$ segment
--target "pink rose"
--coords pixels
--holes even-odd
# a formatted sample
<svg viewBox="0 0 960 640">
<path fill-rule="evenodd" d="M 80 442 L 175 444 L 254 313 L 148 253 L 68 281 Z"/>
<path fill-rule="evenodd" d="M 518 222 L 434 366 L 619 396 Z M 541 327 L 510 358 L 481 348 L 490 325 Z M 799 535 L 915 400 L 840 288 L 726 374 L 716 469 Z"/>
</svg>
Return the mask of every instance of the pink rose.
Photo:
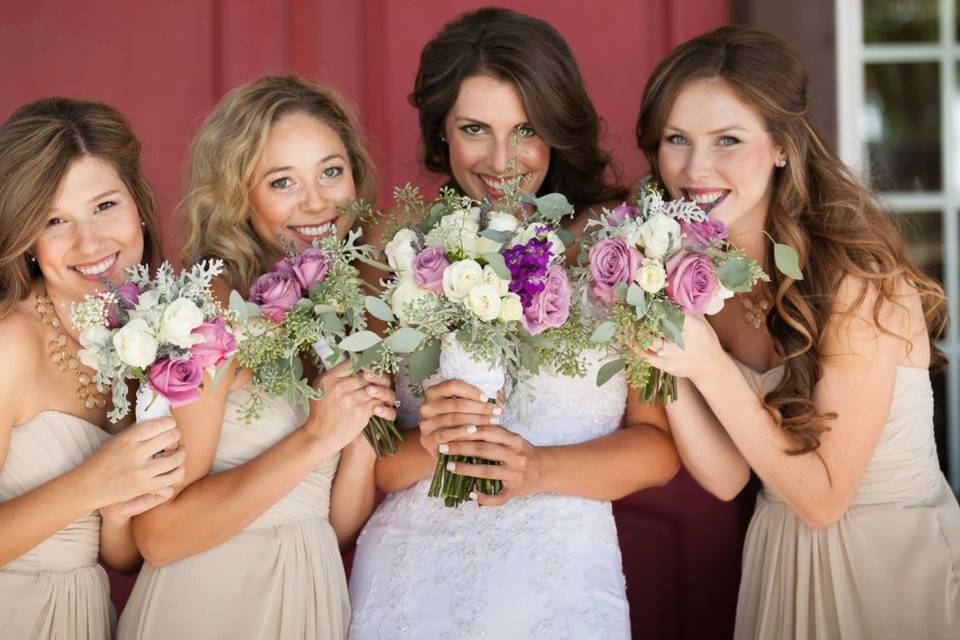
<svg viewBox="0 0 960 640">
<path fill-rule="evenodd" d="M 140 291 L 134 283 L 130 282 L 125 282 L 118 287 L 116 291 L 120 298 L 120 303 L 125 310 L 134 309 L 139 300 Z M 107 308 L 107 320 L 108 328 L 112 329 L 120 326 L 121 320 L 120 310 L 118 309 L 116 304 L 110 303 Z"/>
<path fill-rule="evenodd" d="M 727 238 L 727 231 L 723 222 L 719 220 L 709 218 L 701 222 L 688 222 L 681 223 L 681 228 L 682 246 L 692 248 L 698 250 L 702 250 L 714 245 L 719 241 Z"/>
<path fill-rule="evenodd" d="M 549 328 L 561 326 L 569 317 L 571 293 L 567 277 L 563 268 L 557 265 L 553 265 L 548 270 L 544 280 L 545 288 L 534 295 L 531 304 L 525 308 L 520 322 L 531 335 L 536 335 Z"/>
<path fill-rule="evenodd" d="M 176 408 L 190 403 L 199 398 L 199 386 L 202 382 L 203 372 L 200 366 L 191 359 L 180 359 L 176 360 L 164 359 L 150 367 L 148 377 L 150 387 L 169 401 L 172 407 Z"/>
<path fill-rule="evenodd" d="M 271 320 L 276 323 L 281 323 L 287 311 L 300 300 L 302 293 L 300 285 L 294 275 L 275 271 L 260 276 L 251 287 L 250 294 L 251 301 L 259 306 L 262 312 Z"/>
<path fill-rule="evenodd" d="M 714 265 L 708 258 L 701 254 L 681 251 L 668 261 L 666 268 L 668 274 L 666 288 L 667 295 L 685 314 L 700 315 L 707 309 L 717 290 L 719 283 Z"/>
<path fill-rule="evenodd" d="M 199 368 L 217 367 L 227 360 L 236 349 L 236 338 L 227 327 L 225 320 L 222 316 L 218 316 L 211 321 L 203 323 L 190 333 L 203 337 L 204 341 L 191 347 L 191 360 L 196 363 Z"/>
<path fill-rule="evenodd" d="M 308 291 L 313 285 L 324 281 L 332 267 L 331 261 L 324 252 L 316 248 L 309 248 L 291 261 L 292 271 L 303 290 Z"/>
<path fill-rule="evenodd" d="M 642 265 L 643 256 L 636 248 L 629 246 L 623 238 L 618 237 L 600 240 L 591 248 L 589 253 L 590 269 L 592 276 L 591 288 L 595 296 L 600 300 L 607 303 L 612 303 L 617 300 L 612 290 L 619 284 L 632 281 L 637 270 Z"/>
<path fill-rule="evenodd" d="M 441 294 L 443 293 L 442 279 L 444 270 L 452 263 L 446 258 L 443 247 L 430 247 L 417 254 L 412 263 L 413 279 L 419 287 Z"/>
<path fill-rule="evenodd" d="M 640 213 L 639 209 L 624 202 L 614 208 L 611 215 L 606 218 L 610 224 L 615 227 L 630 219 L 636 218 Z"/>
</svg>

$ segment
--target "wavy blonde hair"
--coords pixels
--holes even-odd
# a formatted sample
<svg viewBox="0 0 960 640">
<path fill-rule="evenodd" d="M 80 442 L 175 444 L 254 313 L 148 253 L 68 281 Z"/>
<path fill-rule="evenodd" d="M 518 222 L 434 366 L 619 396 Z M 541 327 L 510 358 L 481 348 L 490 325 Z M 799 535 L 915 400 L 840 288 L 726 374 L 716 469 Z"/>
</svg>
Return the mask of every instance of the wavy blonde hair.
<svg viewBox="0 0 960 640">
<path fill-rule="evenodd" d="M 270 126 L 284 115 L 299 111 L 314 116 L 337 133 L 347 150 L 358 198 L 371 204 L 376 196 L 373 167 L 354 116 L 343 98 L 329 86 L 292 75 L 265 77 L 236 89 L 227 94 L 207 117 L 192 141 L 186 175 L 186 192 L 179 209 L 185 223 L 185 243 L 181 255 L 181 264 L 186 267 L 199 258 L 220 258 L 225 264 L 224 279 L 235 289 L 245 293 L 256 278 L 270 268 L 267 253 L 250 220 L 252 206 L 249 196 L 253 173 L 265 147 Z"/>
<path fill-rule="evenodd" d="M 154 192 L 141 172 L 140 159 L 141 146 L 123 115 L 114 108 L 98 102 L 52 97 L 31 102 L 18 108 L 0 128 L 0 318 L 4 317 L 21 301 L 28 297 L 33 283 L 43 277 L 39 268 L 30 261 L 28 253 L 45 228 L 52 202 L 63 178 L 74 161 L 85 156 L 93 156 L 111 164 L 131 194 L 143 225 L 144 241 L 143 261 L 155 267 L 162 258 L 159 229 L 156 218 Z"/>
<path fill-rule="evenodd" d="M 657 153 L 669 112 L 680 90 L 692 79 L 719 78 L 761 115 L 775 144 L 783 148 L 788 166 L 774 171 L 772 199 L 765 229 L 774 240 L 797 249 L 805 278 L 799 282 L 769 268 L 775 305 L 765 321 L 778 351 L 786 359 L 783 379 L 765 398 L 765 405 L 797 445 L 790 453 L 805 453 L 816 449 L 832 415 L 819 412 L 812 399 L 813 390 L 822 375 L 821 352 L 824 330 L 833 313 L 851 313 L 862 304 L 871 286 L 878 294 L 872 312 L 877 327 L 890 334 L 879 319 L 884 303 L 897 303 L 897 285 L 905 281 L 919 293 L 931 342 L 932 367 L 946 363 L 932 342 L 943 334 L 948 316 L 942 286 L 909 263 L 897 226 L 848 169 L 823 142 L 808 120 L 807 72 L 797 52 L 777 37 L 749 27 L 729 26 L 707 33 L 676 47 L 656 68 L 646 86 L 637 126 L 637 141 L 658 180 Z M 835 292 L 847 275 L 865 283 L 850 309 L 835 309 Z M 773 264 L 768 254 L 764 264 Z"/>
</svg>

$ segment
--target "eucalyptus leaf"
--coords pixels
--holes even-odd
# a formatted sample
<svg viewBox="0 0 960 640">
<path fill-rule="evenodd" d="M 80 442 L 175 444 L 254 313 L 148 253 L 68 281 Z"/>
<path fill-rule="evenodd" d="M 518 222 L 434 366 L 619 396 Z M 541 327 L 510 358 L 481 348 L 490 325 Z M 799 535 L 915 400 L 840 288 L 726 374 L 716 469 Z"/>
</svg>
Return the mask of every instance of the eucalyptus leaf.
<svg viewBox="0 0 960 640">
<path fill-rule="evenodd" d="M 234 356 L 233 355 L 217 368 L 211 382 L 211 389 L 215 388 L 228 370 L 233 366 Z"/>
<path fill-rule="evenodd" d="M 254 303 L 250 302 L 246 302 L 246 319 L 250 320 L 261 316 L 261 310 L 259 306 Z"/>
<path fill-rule="evenodd" d="M 532 374 L 538 374 L 540 361 L 535 346 L 529 341 L 525 340 L 521 340 L 518 344 L 519 357 L 521 365 Z"/>
<path fill-rule="evenodd" d="M 461 343 L 467 343 L 471 338 L 471 332 L 467 327 L 463 327 L 456 332 L 455 336 L 457 340 Z"/>
<path fill-rule="evenodd" d="M 512 237 L 513 233 L 509 231 L 503 231 L 488 228 L 483 230 L 478 234 L 481 236 L 502 244 L 509 240 Z"/>
<path fill-rule="evenodd" d="M 788 245 L 778 243 L 774 243 L 774 258 L 777 269 L 782 273 L 795 280 L 803 280 L 803 276 L 799 266 L 799 258 L 795 249 Z"/>
<path fill-rule="evenodd" d="M 560 193 L 550 193 L 535 199 L 535 203 L 538 211 L 545 218 L 549 220 L 558 220 L 565 215 L 572 213 L 573 209 L 566 197 Z"/>
<path fill-rule="evenodd" d="M 422 332 L 410 327 L 403 327 L 396 330 L 384 340 L 385 346 L 397 353 L 410 353 L 417 349 L 417 348 L 426 336 Z"/>
<path fill-rule="evenodd" d="M 368 330 L 364 330 L 352 334 L 343 339 L 337 346 L 345 351 L 354 352 L 361 352 L 379 343 L 382 339 L 375 333 Z"/>
<path fill-rule="evenodd" d="M 628 285 L 621 282 L 614 286 L 613 291 L 614 296 L 619 300 L 625 300 L 628 290 Z"/>
<path fill-rule="evenodd" d="M 382 342 L 362 352 L 359 358 L 354 361 L 354 368 L 357 372 L 366 368 L 366 367 L 380 358 L 385 348 L 384 344 Z"/>
<path fill-rule="evenodd" d="M 336 313 L 331 311 L 321 314 L 320 317 L 321 322 L 326 329 L 335 333 L 340 333 L 344 331 L 344 326 L 340 318 Z"/>
<path fill-rule="evenodd" d="M 504 258 L 500 253 L 493 252 L 484 254 L 483 257 L 492 268 L 499 278 L 509 281 L 512 277 L 511 273 L 507 267 Z"/>
<path fill-rule="evenodd" d="M 247 311 L 247 303 L 238 291 L 232 290 L 229 296 L 229 306 L 230 310 L 236 313 L 242 323 L 248 319 Z"/>
<path fill-rule="evenodd" d="M 296 380 L 302 379 L 303 375 L 303 363 L 298 355 L 295 354 L 289 358 L 291 377 Z"/>
<path fill-rule="evenodd" d="M 625 360 L 619 357 L 603 365 L 598 372 L 596 382 L 597 386 L 602 386 L 611 378 L 625 368 Z"/>
<path fill-rule="evenodd" d="M 718 277 L 721 283 L 726 289 L 736 292 L 742 292 L 749 291 L 751 287 L 750 278 L 750 270 L 749 263 L 743 258 L 735 257 L 725 261 L 718 271 Z"/>
<path fill-rule="evenodd" d="M 336 308 L 332 305 L 328 304 L 316 304 L 314 307 L 314 313 L 319 316 L 326 313 L 336 312 Z"/>
<path fill-rule="evenodd" d="M 409 366 L 410 382 L 413 385 L 418 385 L 439 369 L 441 346 L 439 339 L 432 339 L 425 344 L 423 348 L 413 352 L 410 356 Z"/>
<path fill-rule="evenodd" d="M 571 247 L 575 243 L 575 239 L 573 234 L 567 230 L 562 228 L 555 229 L 556 234 L 567 248 Z"/>
<path fill-rule="evenodd" d="M 365 306 L 368 312 L 373 316 L 385 322 L 393 322 L 395 318 L 393 313 L 389 306 L 382 299 L 372 296 L 365 296 Z"/>
<path fill-rule="evenodd" d="M 645 294 L 643 289 L 635 283 L 631 283 L 628 288 L 626 295 L 626 301 L 629 305 L 634 306 L 645 304 Z"/>
<path fill-rule="evenodd" d="M 616 332 L 617 328 L 617 323 L 613 321 L 605 321 L 598 325 L 592 334 L 590 340 L 595 343 L 605 343 L 612 339 Z"/>
</svg>

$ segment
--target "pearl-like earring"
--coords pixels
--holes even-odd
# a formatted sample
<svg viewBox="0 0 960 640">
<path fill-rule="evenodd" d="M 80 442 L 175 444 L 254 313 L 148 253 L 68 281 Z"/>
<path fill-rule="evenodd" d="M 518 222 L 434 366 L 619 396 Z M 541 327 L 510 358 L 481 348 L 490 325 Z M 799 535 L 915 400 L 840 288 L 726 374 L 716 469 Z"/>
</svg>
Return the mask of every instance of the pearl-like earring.
<svg viewBox="0 0 960 640">
<path fill-rule="evenodd" d="M 446 143 L 447 141 L 447 139 L 444 133 L 440 132 L 442 133 L 439 133 L 439 138 L 441 142 Z"/>
<path fill-rule="evenodd" d="M 781 159 L 776 162 L 776 167 L 779 168 L 784 168 L 787 164 L 787 160 L 785 159 Z"/>
<path fill-rule="evenodd" d="M 28 255 L 29 260 L 34 263 L 38 262 L 37 261 L 36 256 L 32 255 Z"/>
<path fill-rule="evenodd" d="M 145 221 L 140 221 L 140 226 L 143 228 L 145 228 Z"/>
</svg>

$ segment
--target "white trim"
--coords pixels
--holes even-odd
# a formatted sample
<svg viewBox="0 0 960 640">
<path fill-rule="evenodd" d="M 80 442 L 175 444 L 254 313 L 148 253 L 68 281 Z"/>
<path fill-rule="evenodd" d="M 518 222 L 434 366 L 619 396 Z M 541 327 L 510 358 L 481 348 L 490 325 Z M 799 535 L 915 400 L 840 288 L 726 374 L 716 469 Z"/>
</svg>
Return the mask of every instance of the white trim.
<svg viewBox="0 0 960 640">
<path fill-rule="evenodd" d="M 860 110 L 864 100 L 864 75 L 862 62 L 862 0 L 840 0 L 835 3 L 835 31 L 837 63 L 837 88 L 838 152 L 841 160 L 866 182 L 870 177 L 864 170 L 864 147 L 861 134 Z"/>
<path fill-rule="evenodd" d="M 886 206 L 899 212 L 908 213 L 936 210 L 941 211 L 945 209 L 947 201 L 943 193 L 939 192 L 880 192 L 875 195 L 879 201 Z"/>
<path fill-rule="evenodd" d="M 863 48 L 863 62 L 868 63 L 930 62 L 939 61 L 943 52 L 943 47 L 937 44 L 915 44 L 911 45 L 899 44 L 865 44 Z"/>
</svg>

